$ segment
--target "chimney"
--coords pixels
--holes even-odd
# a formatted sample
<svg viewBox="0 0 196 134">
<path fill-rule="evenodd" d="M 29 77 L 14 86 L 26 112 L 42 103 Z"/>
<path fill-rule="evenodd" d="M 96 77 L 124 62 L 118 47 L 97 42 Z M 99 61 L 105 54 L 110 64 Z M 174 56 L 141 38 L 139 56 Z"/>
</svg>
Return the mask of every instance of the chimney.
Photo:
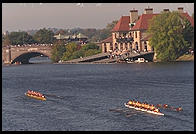
<svg viewBox="0 0 196 134">
<path fill-rule="evenodd" d="M 183 13 L 183 7 L 178 7 L 178 11 L 179 13 Z"/>
<path fill-rule="evenodd" d="M 169 9 L 163 9 L 163 13 L 164 12 L 168 13 L 169 11 Z"/>
<path fill-rule="evenodd" d="M 138 19 L 138 10 L 132 9 L 134 10 L 130 10 L 130 24 L 135 23 Z"/>
<path fill-rule="evenodd" d="M 153 14 L 153 8 L 148 8 L 150 7 L 146 8 L 145 7 L 144 14 Z"/>
</svg>

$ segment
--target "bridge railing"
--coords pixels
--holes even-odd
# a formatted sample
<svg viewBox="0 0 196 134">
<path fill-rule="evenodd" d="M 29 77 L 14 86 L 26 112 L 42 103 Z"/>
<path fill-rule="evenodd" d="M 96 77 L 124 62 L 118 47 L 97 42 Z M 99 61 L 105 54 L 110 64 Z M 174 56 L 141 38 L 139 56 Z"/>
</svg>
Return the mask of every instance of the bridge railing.
<svg viewBox="0 0 196 134">
<path fill-rule="evenodd" d="M 44 46 L 53 46 L 53 44 L 24 44 L 22 45 L 12 45 L 9 47 L 31 47 Z"/>
</svg>

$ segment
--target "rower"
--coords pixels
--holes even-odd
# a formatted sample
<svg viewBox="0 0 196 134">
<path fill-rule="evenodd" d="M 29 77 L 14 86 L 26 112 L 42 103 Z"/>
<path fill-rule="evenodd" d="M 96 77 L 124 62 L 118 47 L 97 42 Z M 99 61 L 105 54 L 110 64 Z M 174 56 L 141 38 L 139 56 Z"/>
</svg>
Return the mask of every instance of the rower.
<svg viewBox="0 0 196 134">
<path fill-rule="evenodd" d="M 159 113 L 159 109 L 158 108 L 153 111 Z"/>
<path fill-rule="evenodd" d="M 127 103 L 130 105 L 134 104 L 133 103 L 131 100 Z"/>
<path fill-rule="evenodd" d="M 139 104 L 137 100 L 136 105 L 136 107 L 138 107 L 138 103 Z"/>
<path fill-rule="evenodd" d="M 150 107 L 149 103 L 148 105 L 147 103 L 147 109 L 151 108 Z"/>
<path fill-rule="evenodd" d="M 182 111 L 182 107 L 178 107 L 180 108 L 176 108 L 176 111 Z"/>
<path fill-rule="evenodd" d="M 163 105 L 164 108 L 168 108 L 168 105 L 166 104 Z"/>
<path fill-rule="evenodd" d="M 137 105 L 136 104 L 135 100 L 134 102 L 133 100 L 133 106 Z"/>
<path fill-rule="evenodd" d="M 150 109 L 152 112 L 155 108 L 154 105 L 150 105 Z"/>
<path fill-rule="evenodd" d="M 139 101 L 138 106 L 139 107 L 141 108 L 141 103 Z"/>
<path fill-rule="evenodd" d="M 148 108 L 148 104 L 146 103 L 145 102 L 144 108 L 147 109 Z"/>
<path fill-rule="evenodd" d="M 145 103 L 143 103 L 142 102 L 141 107 L 144 108 Z"/>
<path fill-rule="evenodd" d="M 161 104 L 157 104 L 157 107 L 162 107 L 162 105 Z"/>
</svg>

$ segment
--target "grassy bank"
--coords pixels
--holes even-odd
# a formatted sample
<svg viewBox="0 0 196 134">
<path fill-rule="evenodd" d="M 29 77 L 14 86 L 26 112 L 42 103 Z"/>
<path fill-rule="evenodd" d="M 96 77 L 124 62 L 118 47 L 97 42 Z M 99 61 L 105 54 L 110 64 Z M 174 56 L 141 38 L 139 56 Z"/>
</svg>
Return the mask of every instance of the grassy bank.
<svg viewBox="0 0 196 134">
<path fill-rule="evenodd" d="M 184 55 L 178 58 L 176 61 L 194 61 L 194 55 L 188 54 L 189 55 Z"/>
</svg>

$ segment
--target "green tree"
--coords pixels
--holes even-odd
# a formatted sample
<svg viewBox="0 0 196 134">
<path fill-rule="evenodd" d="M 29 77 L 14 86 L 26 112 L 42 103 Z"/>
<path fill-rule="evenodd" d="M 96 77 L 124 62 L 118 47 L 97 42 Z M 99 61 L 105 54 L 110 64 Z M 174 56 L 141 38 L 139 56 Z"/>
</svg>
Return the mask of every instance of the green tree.
<svg viewBox="0 0 196 134">
<path fill-rule="evenodd" d="M 46 43 L 47 44 L 54 43 L 55 39 L 54 37 L 54 33 L 51 31 L 46 29 L 46 28 L 42 28 L 44 29 L 41 29 L 35 33 L 33 37 L 36 42 L 39 43 L 43 44 Z"/>
<path fill-rule="evenodd" d="M 63 55 L 62 59 L 66 61 L 67 60 L 73 59 L 72 58 L 72 56 L 74 52 L 78 50 L 78 47 L 76 43 L 72 42 L 70 44 L 69 42 L 66 46 L 66 50 L 63 54 Z"/>
<path fill-rule="evenodd" d="M 116 20 L 112 21 L 112 22 L 107 24 L 106 29 L 111 31 L 117 23 L 118 21 L 119 20 Z"/>
<path fill-rule="evenodd" d="M 85 50 L 84 56 L 87 57 L 85 56 L 90 56 L 100 53 L 100 51 L 96 49 L 90 49 L 86 51 Z"/>
<path fill-rule="evenodd" d="M 82 46 L 83 47 L 80 49 L 86 50 L 84 51 L 91 49 L 98 49 L 99 47 L 94 43 L 87 43 L 86 45 Z"/>
<path fill-rule="evenodd" d="M 165 13 L 163 11 L 163 13 L 154 17 L 153 18 L 150 22 L 150 25 L 148 30 L 147 31 L 151 36 L 151 38 L 149 40 L 149 44 L 153 47 L 155 52 L 157 55 L 157 60 L 162 61 L 175 61 L 178 57 L 182 55 L 187 51 L 190 46 L 189 39 L 187 38 L 190 38 L 189 34 L 192 34 L 190 30 L 191 29 L 188 21 L 177 12 L 173 12 Z M 185 34 L 186 32 L 186 36 Z"/>
<path fill-rule="evenodd" d="M 8 36 L 8 37 L 10 41 L 11 45 L 17 45 L 30 44 L 35 43 L 35 42 L 32 36 L 30 35 L 26 32 L 11 32 Z"/>
<path fill-rule="evenodd" d="M 183 32 L 183 36 L 186 41 L 190 44 L 191 44 L 191 48 L 195 49 L 194 48 L 194 29 L 191 25 L 190 21 L 188 19 L 184 18 L 183 27 L 184 27 Z"/>
<path fill-rule="evenodd" d="M 56 41 L 52 47 L 52 50 L 51 55 L 52 53 L 51 60 L 54 62 L 59 62 L 57 61 L 61 60 L 62 57 L 64 52 L 66 51 L 66 48 L 63 41 L 57 41 L 57 43 Z"/>
</svg>

